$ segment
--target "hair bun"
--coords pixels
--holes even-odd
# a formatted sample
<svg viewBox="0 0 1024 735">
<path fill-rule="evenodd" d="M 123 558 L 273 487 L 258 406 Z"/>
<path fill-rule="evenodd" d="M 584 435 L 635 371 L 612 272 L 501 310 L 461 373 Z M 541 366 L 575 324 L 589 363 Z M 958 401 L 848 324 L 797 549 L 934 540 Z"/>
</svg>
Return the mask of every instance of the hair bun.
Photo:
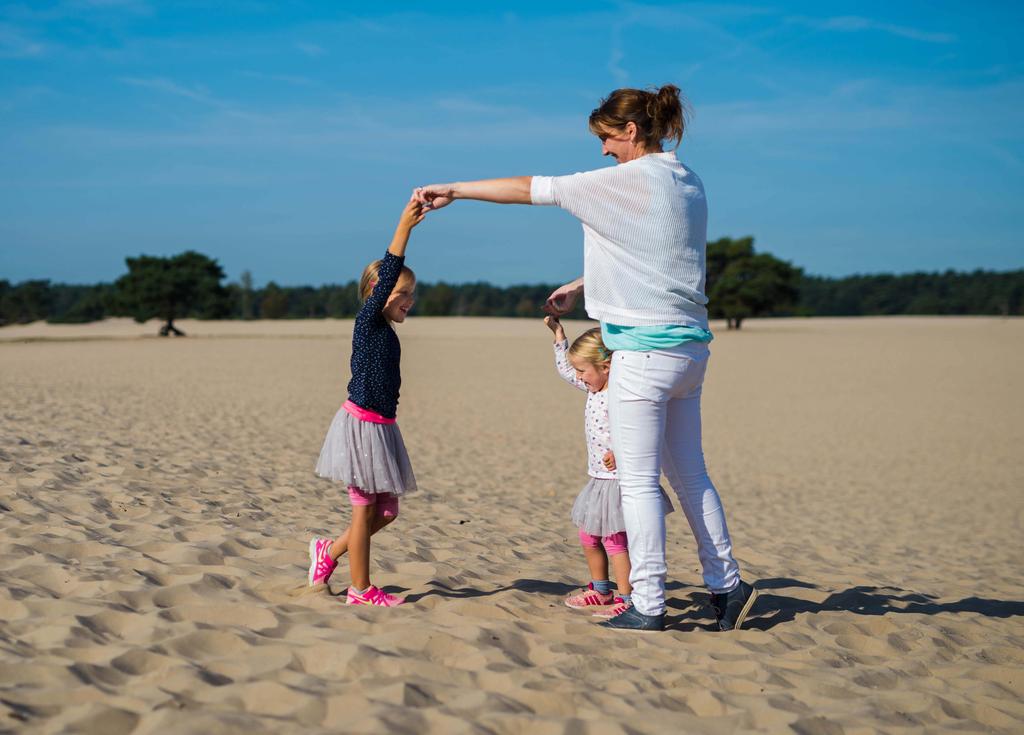
<svg viewBox="0 0 1024 735">
<path fill-rule="evenodd" d="M 679 88 L 672 84 L 666 84 L 655 90 L 650 91 L 646 108 L 647 115 L 654 121 L 669 121 L 678 114 L 681 104 Z"/>
<path fill-rule="evenodd" d="M 670 84 L 665 84 L 657 92 L 659 102 L 674 104 L 679 102 L 680 98 L 680 90 L 676 85 Z"/>
<path fill-rule="evenodd" d="M 659 149 L 664 140 L 673 140 L 678 148 L 688 121 L 689 109 L 682 97 L 678 86 L 671 84 L 666 84 L 658 88 L 639 89 L 633 88 L 623 88 L 615 90 L 592 111 L 588 122 L 591 132 L 599 136 L 611 131 L 623 130 L 628 123 L 633 122 L 640 132 L 646 147 Z"/>
</svg>

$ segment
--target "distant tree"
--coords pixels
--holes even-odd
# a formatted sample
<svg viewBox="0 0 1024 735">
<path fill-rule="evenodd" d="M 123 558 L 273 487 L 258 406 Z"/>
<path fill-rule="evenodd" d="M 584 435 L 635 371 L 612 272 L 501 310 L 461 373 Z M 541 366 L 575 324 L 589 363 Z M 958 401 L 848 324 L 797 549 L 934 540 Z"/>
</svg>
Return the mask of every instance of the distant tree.
<svg viewBox="0 0 1024 735">
<path fill-rule="evenodd" d="M 715 318 L 726 318 L 728 329 L 740 329 L 744 319 L 778 312 L 792 307 L 798 298 L 802 270 L 767 253 L 754 253 L 753 238 L 734 239 L 723 238 L 708 245 L 708 280 L 706 288 L 709 301 L 709 314 Z"/>
<path fill-rule="evenodd" d="M 292 318 L 318 318 L 326 316 L 326 305 L 322 290 L 307 286 L 285 288 L 288 298 L 288 308 L 285 316 Z"/>
<path fill-rule="evenodd" d="M 857 275 L 834 278 L 801 275 L 793 266 L 755 251 L 753 237 L 735 239 L 725 238 L 708 244 L 706 293 L 710 296 L 709 311 L 712 317 L 727 319 L 731 328 L 738 328 L 746 317 L 758 315 L 845 316 L 914 314 L 959 315 L 965 314 L 1019 316 L 1024 312 L 1024 270 Z M 251 274 L 243 273 L 241 282 L 219 287 L 222 272 L 216 262 L 196 253 L 173 257 L 129 259 L 130 272 L 116 284 L 55 284 L 41 279 L 14 284 L 0 278 L 0 325 L 41 320 L 57 323 L 76 323 L 98 320 L 112 314 L 166 317 L 165 303 L 182 290 L 197 292 L 200 296 L 176 299 L 173 317 L 228 318 L 290 318 L 353 317 L 362 305 L 355 280 L 344 284 L 284 287 L 272 283 L 262 290 L 251 287 Z M 484 282 L 457 284 L 419 283 L 415 314 L 434 316 L 482 316 L 539 318 L 541 305 L 558 284 L 523 284 L 500 287 Z M 580 299 L 568 319 L 585 319 L 584 300 Z M 794 276 L 800 297 L 793 303 Z M 173 320 L 161 331 L 174 333 Z"/>
<path fill-rule="evenodd" d="M 358 293 L 358 285 L 353 281 L 343 285 L 325 286 L 326 306 L 326 312 L 328 316 L 336 318 L 350 317 L 356 314 L 361 306 L 361 302 Z"/>
<path fill-rule="evenodd" d="M 732 262 L 744 258 L 751 257 L 754 253 L 754 237 L 734 238 L 724 237 L 707 244 L 706 255 L 706 276 L 705 293 L 709 294 L 724 272 L 726 267 Z"/>
<path fill-rule="evenodd" d="M 203 318 L 214 318 L 224 315 L 228 309 L 226 289 L 220 284 L 225 275 L 217 261 L 195 251 L 187 251 L 171 257 L 140 256 L 136 258 L 125 258 L 129 272 L 118 279 L 115 285 L 120 310 L 141 322 L 155 317 L 165 321 L 159 332 L 160 336 L 185 335 L 173 325 L 175 319 L 194 315 Z"/>
<path fill-rule="evenodd" d="M 444 282 L 431 286 L 421 287 L 422 296 L 417 304 L 416 313 L 427 316 L 446 316 L 451 315 L 455 300 L 453 288 Z"/>
<path fill-rule="evenodd" d="M 528 317 L 540 318 L 543 314 L 538 304 L 528 297 L 524 297 L 520 299 L 515 308 L 515 316 L 522 318 L 530 318 Z"/>
<path fill-rule="evenodd" d="M 275 282 L 271 281 L 267 285 L 263 290 L 260 302 L 260 317 L 263 319 L 280 319 L 285 318 L 288 314 L 289 299 L 285 290 L 278 286 Z"/>
<path fill-rule="evenodd" d="M 27 323 L 44 319 L 48 317 L 53 307 L 53 293 L 49 280 L 28 280 L 13 286 L 6 281 L 0 282 L 0 324 L 9 323 Z"/>
<path fill-rule="evenodd" d="M 100 320 L 106 317 L 114 307 L 116 298 L 113 287 L 109 284 L 100 284 L 89 286 L 59 284 L 53 288 L 53 308 L 46 321 L 53 323 L 86 323 Z"/>
<path fill-rule="evenodd" d="M 241 289 L 240 293 L 241 301 L 241 313 L 242 319 L 249 320 L 253 319 L 253 284 L 252 275 L 249 270 L 244 270 L 241 275 L 240 282 Z"/>
</svg>

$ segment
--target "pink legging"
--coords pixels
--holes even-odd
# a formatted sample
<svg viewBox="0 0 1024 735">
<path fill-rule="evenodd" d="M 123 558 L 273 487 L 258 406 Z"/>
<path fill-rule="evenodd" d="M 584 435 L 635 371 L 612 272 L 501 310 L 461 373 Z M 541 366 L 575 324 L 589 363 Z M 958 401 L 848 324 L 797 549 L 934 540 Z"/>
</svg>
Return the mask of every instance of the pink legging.
<svg viewBox="0 0 1024 735">
<path fill-rule="evenodd" d="M 376 512 L 386 518 L 396 518 L 399 513 L 399 501 L 397 496 L 391 493 L 366 493 L 361 488 L 349 485 L 348 490 L 350 501 L 353 506 L 376 506 Z"/>
<path fill-rule="evenodd" d="M 579 532 L 579 538 L 582 546 L 589 548 L 597 548 L 603 545 L 607 555 L 611 556 L 627 552 L 628 548 L 627 537 L 626 533 L 622 531 L 603 537 L 595 536 L 587 533 L 581 529 Z"/>
</svg>

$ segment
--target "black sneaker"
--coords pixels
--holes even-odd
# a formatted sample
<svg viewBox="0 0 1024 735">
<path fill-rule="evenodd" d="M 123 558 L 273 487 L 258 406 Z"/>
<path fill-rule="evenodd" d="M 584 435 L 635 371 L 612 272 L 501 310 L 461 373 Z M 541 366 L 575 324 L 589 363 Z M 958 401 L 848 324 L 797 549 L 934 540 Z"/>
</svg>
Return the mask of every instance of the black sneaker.
<svg viewBox="0 0 1024 735">
<path fill-rule="evenodd" d="M 664 613 L 656 615 L 646 615 L 639 612 L 630 604 L 622 613 L 599 624 L 602 627 L 616 629 L 649 632 L 659 632 L 664 630 Z"/>
<path fill-rule="evenodd" d="M 719 629 L 725 631 L 740 629 L 753 606 L 758 594 L 755 588 L 746 582 L 741 581 L 734 589 L 725 593 L 711 593 L 711 604 L 714 609 Z"/>
</svg>

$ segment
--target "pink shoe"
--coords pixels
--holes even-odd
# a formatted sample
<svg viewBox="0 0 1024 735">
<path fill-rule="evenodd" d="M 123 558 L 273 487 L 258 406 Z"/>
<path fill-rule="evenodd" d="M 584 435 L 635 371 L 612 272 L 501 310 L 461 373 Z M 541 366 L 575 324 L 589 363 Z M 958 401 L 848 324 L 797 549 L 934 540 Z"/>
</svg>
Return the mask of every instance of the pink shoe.
<svg viewBox="0 0 1024 735">
<path fill-rule="evenodd" d="M 624 612 L 630 606 L 620 597 L 615 597 L 613 601 L 613 606 L 605 610 L 594 613 L 591 617 L 609 619 L 615 617 Z"/>
<path fill-rule="evenodd" d="M 326 584 L 329 578 L 337 566 L 337 561 L 331 559 L 328 553 L 332 542 L 327 538 L 315 537 L 310 541 L 309 548 L 310 563 L 308 575 L 309 586 L 315 586 L 321 584 Z"/>
<path fill-rule="evenodd" d="M 365 593 L 361 594 L 357 593 L 352 587 L 349 587 L 346 600 L 346 604 L 351 605 L 366 605 L 386 607 L 393 607 L 406 603 L 405 598 L 392 595 L 383 591 L 376 587 L 371 585 Z"/>
<path fill-rule="evenodd" d="M 571 595 L 564 600 L 565 605 L 571 608 L 576 609 L 595 606 L 606 606 L 613 603 L 614 599 L 613 593 L 602 594 L 594 590 L 592 583 L 589 583 L 587 589 L 575 594 Z"/>
</svg>

